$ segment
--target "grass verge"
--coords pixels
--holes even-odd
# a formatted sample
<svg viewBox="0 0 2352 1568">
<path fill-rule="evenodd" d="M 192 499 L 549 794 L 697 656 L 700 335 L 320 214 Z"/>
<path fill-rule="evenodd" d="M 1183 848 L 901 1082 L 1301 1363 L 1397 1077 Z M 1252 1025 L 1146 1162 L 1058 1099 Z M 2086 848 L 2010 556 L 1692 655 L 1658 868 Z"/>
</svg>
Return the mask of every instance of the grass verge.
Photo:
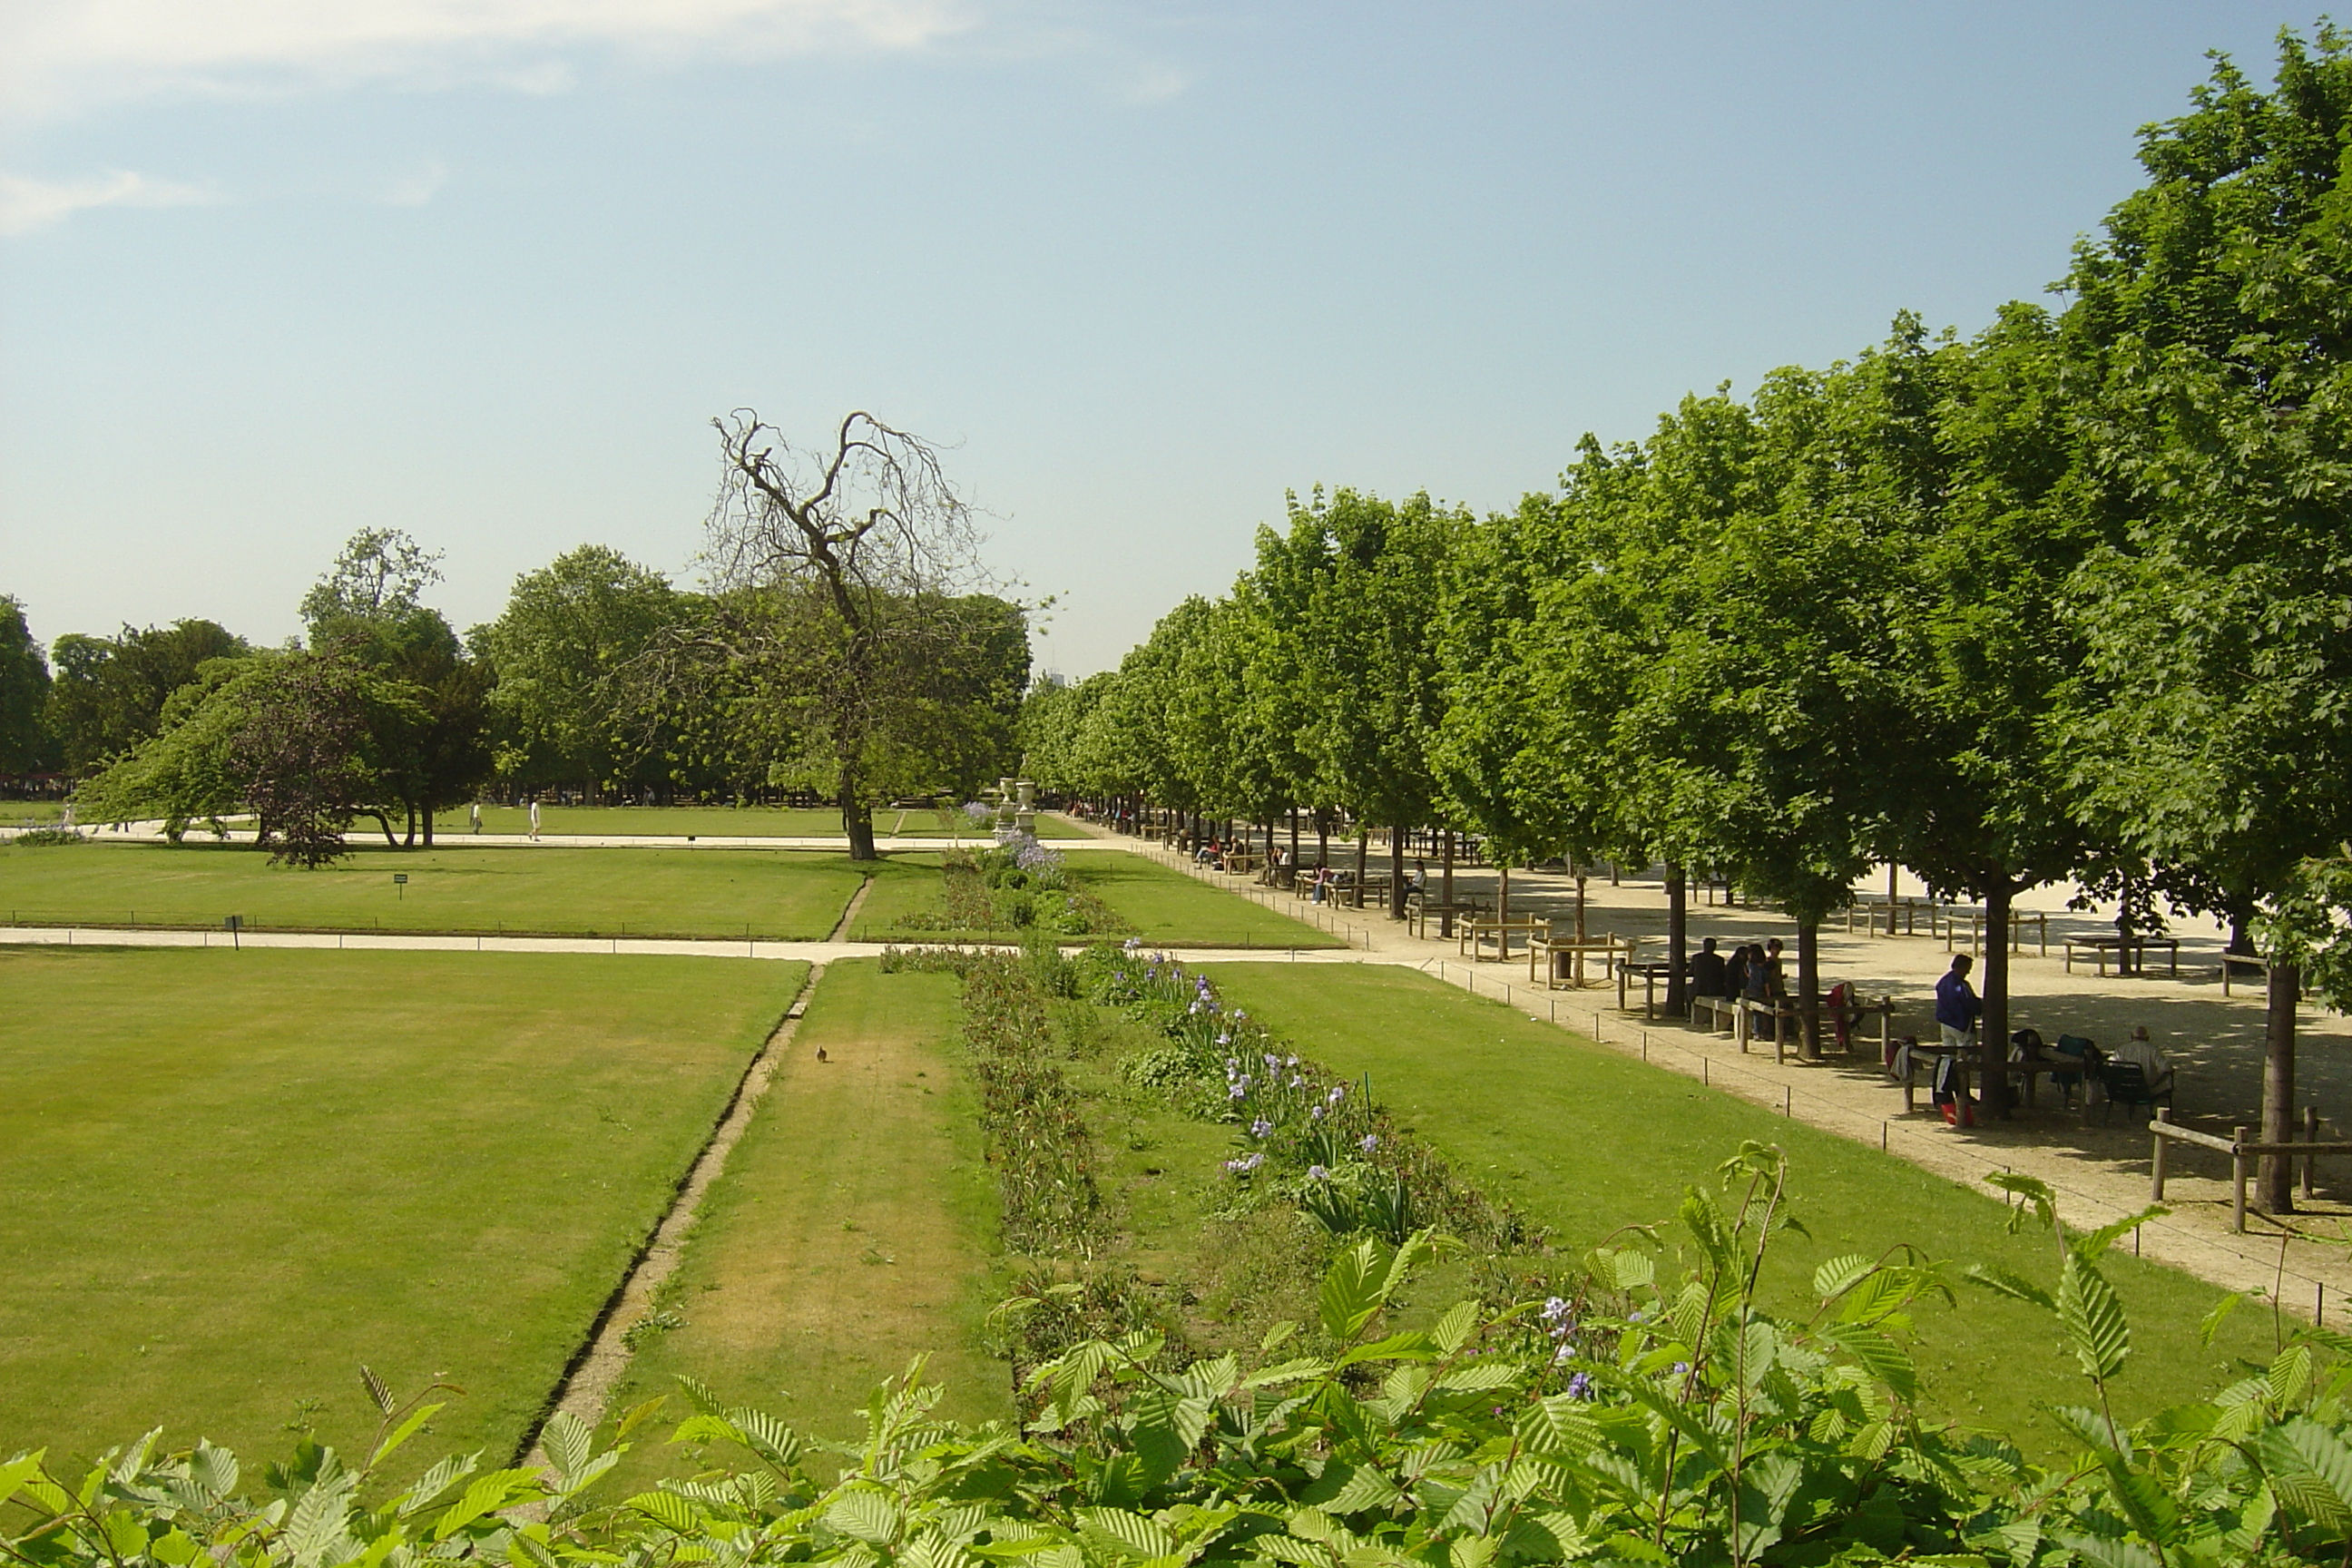
<svg viewBox="0 0 2352 1568">
<path fill-rule="evenodd" d="M 1748 1138 L 1780 1145 L 1790 1157 L 1797 1214 L 1811 1234 L 1781 1243 L 1772 1281 L 1784 1305 L 1797 1305 L 1815 1264 L 1832 1256 L 1914 1243 L 1937 1258 L 1999 1264 L 2047 1284 L 2055 1274 L 2053 1243 L 2034 1227 L 2011 1237 L 2003 1203 L 1869 1149 L 1645 1065 L 1406 969 L 1220 964 L 1214 977 L 1228 997 L 1332 1069 L 1370 1076 L 1372 1095 L 1469 1177 L 1551 1229 L 1556 1247 L 1577 1254 L 1621 1227 L 1670 1219 L 1682 1194 Z M 1962 1285 L 1956 1308 L 1931 1304 L 1918 1312 L 1918 1358 L 1930 1409 L 1948 1419 L 2001 1426 L 2023 1441 L 2053 1436 L 2042 1403 L 2082 1403 L 2088 1390 L 2046 1314 Z M 2117 1415 L 2129 1421 L 2221 1386 L 2239 1357 L 2270 1354 L 2271 1324 L 2242 1311 L 2209 1351 L 2198 1342 L 2198 1324 L 2222 1293 L 2180 1271 L 2116 1256 L 2107 1270 L 2131 1316 L 2135 1352 L 2118 1384 Z"/>
<path fill-rule="evenodd" d="M 1105 904 L 1131 932 L 1154 947 L 1313 949 L 1344 946 L 1343 939 L 1134 855 L 1107 852 L 1073 858 L 1068 863 L 1073 880 Z M 914 854 L 893 857 L 891 866 L 928 870 L 929 876 L 879 881 L 863 906 L 851 935 L 854 940 L 877 942 L 1012 941 L 1020 934 L 1007 931 L 910 929 L 904 921 L 932 914 L 942 907 L 939 856 Z"/>
<path fill-rule="evenodd" d="M 467 1390 L 436 1420 L 436 1447 L 505 1451 L 523 1432 L 709 1132 L 742 1069 L 803 979 L 801 966 L 550 955 L 31 949 L 0 952 L 0 1454 L 36 1445 L 83 1456 L 162 1424 L 172 1444 L 205 1436 L 251 1453 L 281 1453 L 297 1427 L 349 1449 L 374 1429 L 357 1369 L 365 1362 L 404 1394 L 442 1377 Z"/>
<path fill-rule="evenodd" d="M 0 913 L 13 924 L 131 925 L 218 929 L 232 912 L 254 929 L 574 935 L 578 934 L 814 940 L 828 935 L 866 875 L 901 876 L 891 863 L 855 866 L 844 856 L 817 851 L 463 847 L 406 852 L 362 847 L 344 859 L 313 871 L 275 867 L 250 846 L 100 844 L 0 849 Z"/>
<path fill-rule="evenodd" d="M 828 967 L 789 1053 L 704 1205 L 679 1266 L 614 1398 L 616 1410 L 674 1389 L 680 1373 L 705 1382 L 730 1402 L 758 1405 L 807 1432 L 840 1438 L 859 1431 L 856 1414 L 874 1386 L 921 1352 L 931 1354 L 929 1375 L 950 1390 L 943 1413 L 972 1421 L 1011 1413 L 1005 1363 L 982 1347 L 983 1316 L 1003 1292 L 996 1254 L 996 1197 L 982 1155 L 974 1095 L 959 1064 L 957 982 L 951 973 L 885 973 L 869 959 Z M 684 1458 L 646 1441 L 630 1463 L 642 1475 L 678 1468 Z"/>
</svg>

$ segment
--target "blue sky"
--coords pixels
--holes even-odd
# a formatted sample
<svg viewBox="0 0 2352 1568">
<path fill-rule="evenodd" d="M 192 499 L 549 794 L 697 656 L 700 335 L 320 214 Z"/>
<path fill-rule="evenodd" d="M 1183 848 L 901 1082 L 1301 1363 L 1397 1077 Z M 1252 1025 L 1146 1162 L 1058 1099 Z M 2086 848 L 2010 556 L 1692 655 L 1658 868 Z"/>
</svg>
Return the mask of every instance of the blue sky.
<svg viewBox="0 0 2352 1568">
<path fill-rule="evenodd" d="M 1906 307 L 1967 331 L 2063 272 L 2070 243 L 2136 183 L 2134 129 L 2179 111 L 2218 47 L 2266 80 L 2275 31 L 2314 17 L 2262 5 L 2133 3 L 1484 5 L 995 4 L 987 0 L 11 0 L 0 11 L 0 590 L 26 600 L 37 636 L 206 615 L 261 641 L 296 631 L 295 601 L 355 528 L 395 525 L 447 553 L 437 601 L 461 627 L 496 616 L 514 575 L 593 541 L 690 580 L 718 471 L 709 417 L 742 405 L 813 437 L 857 406 L 951 447 L 950 471 L 991 517 L 991 563 L 1062 603 L 1038 643 L 1042 663 L 1077 676 L 1111 663 L 1179 598 L 1225 587 L 1288 489 L 1338 484 L 1502 507 L 1551 484 L 1582 431 L 1636 437 L 1683 393 L 1853 353 Z"/>
</svg>

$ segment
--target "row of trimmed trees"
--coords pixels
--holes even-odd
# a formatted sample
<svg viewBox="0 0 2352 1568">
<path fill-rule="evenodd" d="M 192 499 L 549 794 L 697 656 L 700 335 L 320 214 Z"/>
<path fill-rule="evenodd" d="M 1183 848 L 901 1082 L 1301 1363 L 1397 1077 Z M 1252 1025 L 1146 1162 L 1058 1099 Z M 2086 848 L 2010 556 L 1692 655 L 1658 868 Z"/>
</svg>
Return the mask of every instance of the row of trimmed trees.
<svg viewBox="0 0 2352 1568">
<path fill-rule="evenodd" d="M 1296 810 L 1374 826 L 1473 832 L 1503 866 L 1557 857 L 1664 864 L 1677 902 L 1685 868 L 1706 868 L 1779 900 L 1797 921 L 1806 1049 L 1819 1048 L 1817 931 L 1874 861 L 1908 865 L 1938 891 L 1980 901 L 2000 933 L 2018 893 L 2067 877 L 2147 909 L 2159 900 L 2229 921 L 2236 948 L 2272 959 L 2263 1139 L 2290 1135 L 2296 1000 L 2305 984 L 2352 1000 L 2346 912 L 2352 882 L 2352 57 L 2340 32 L 2283 38 L 2276 87 L 2263 91 L 2224 61 L 2182 118 L 2142 132 L 2147 182 L 2077 247 L 2062 310 L 2013 303 L 1973 338 L 1928 334 L 1910 317 L 1852 363 L 1773 373 L 1752 397 L 1690 396 L 1640 443 L 1584 442 L 1557 489 L 1500 516 L 1346 490 L 1297 501 L 1226 596 L 1181 605 L 1113 672 L 1033 695 L 1024 724 L 1030 772 L 1052 790 L 1267 823 Z M 1991 940 L 1983 981 L 1988 1084 L 2007 1038 L 2006 942 Z M 2261 1190 L 2272 1209 L 2291 1205 L 2286 1162 L 2268 1162 Z"/>
</svg>

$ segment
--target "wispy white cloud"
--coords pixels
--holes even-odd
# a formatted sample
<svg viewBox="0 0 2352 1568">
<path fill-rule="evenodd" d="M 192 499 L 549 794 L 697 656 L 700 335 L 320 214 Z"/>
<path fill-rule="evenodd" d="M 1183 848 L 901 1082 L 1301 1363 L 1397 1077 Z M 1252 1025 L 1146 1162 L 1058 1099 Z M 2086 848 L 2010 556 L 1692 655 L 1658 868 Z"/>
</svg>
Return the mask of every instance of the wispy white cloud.
<svg viewBox="0 0 2352 1568">
<path fill-rule="evenodd" d="M 448 181 L 448 169 L 436 159 L 392 181 L 379 191 L 376 198 L 382 205 L 399 206 L 422 206 L 430 201 Z"/>
<path fill-rule="evenodd" d="M 157 97 L 247 96 L 377 82 L 430 87 L 479 79 L 525 90 L 560 90 L 570 79 L 563 50 L 605 48 L 677 58 L 764 58 L 823 51 L 916 50 L 973 26 L 972 0 L 12 0 L 0 12 L 0 89 L 19 117 L 51 118 L 114 102 Z"/>
<path fill-rule="evenodd" d="M 161 207 L 209 204 L 215 197 L 201 187 L 151 178 L 133 172 L 120 171 L 77 180 L 49 181 L 0 172 L 0 236 L 16 236 L 53 225 L 79 211 L 107 206 Z"/>
</svg>

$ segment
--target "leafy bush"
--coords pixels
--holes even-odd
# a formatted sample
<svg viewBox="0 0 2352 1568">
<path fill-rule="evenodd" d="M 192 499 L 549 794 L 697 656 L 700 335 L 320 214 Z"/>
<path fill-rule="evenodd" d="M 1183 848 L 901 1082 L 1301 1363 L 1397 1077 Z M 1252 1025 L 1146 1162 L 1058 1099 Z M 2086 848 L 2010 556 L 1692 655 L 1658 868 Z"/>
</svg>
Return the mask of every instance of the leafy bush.
<svg viewBox="0 0 2352 1568">
<path fill-rule="evenodd" d="M 22 847 L 40 847 L 83 844 L 89 841 L 84 835 L 74 829 L 58 826 L 44 826 L 25 831 L 16 835 L 10 842 Z"/>
</svg>

